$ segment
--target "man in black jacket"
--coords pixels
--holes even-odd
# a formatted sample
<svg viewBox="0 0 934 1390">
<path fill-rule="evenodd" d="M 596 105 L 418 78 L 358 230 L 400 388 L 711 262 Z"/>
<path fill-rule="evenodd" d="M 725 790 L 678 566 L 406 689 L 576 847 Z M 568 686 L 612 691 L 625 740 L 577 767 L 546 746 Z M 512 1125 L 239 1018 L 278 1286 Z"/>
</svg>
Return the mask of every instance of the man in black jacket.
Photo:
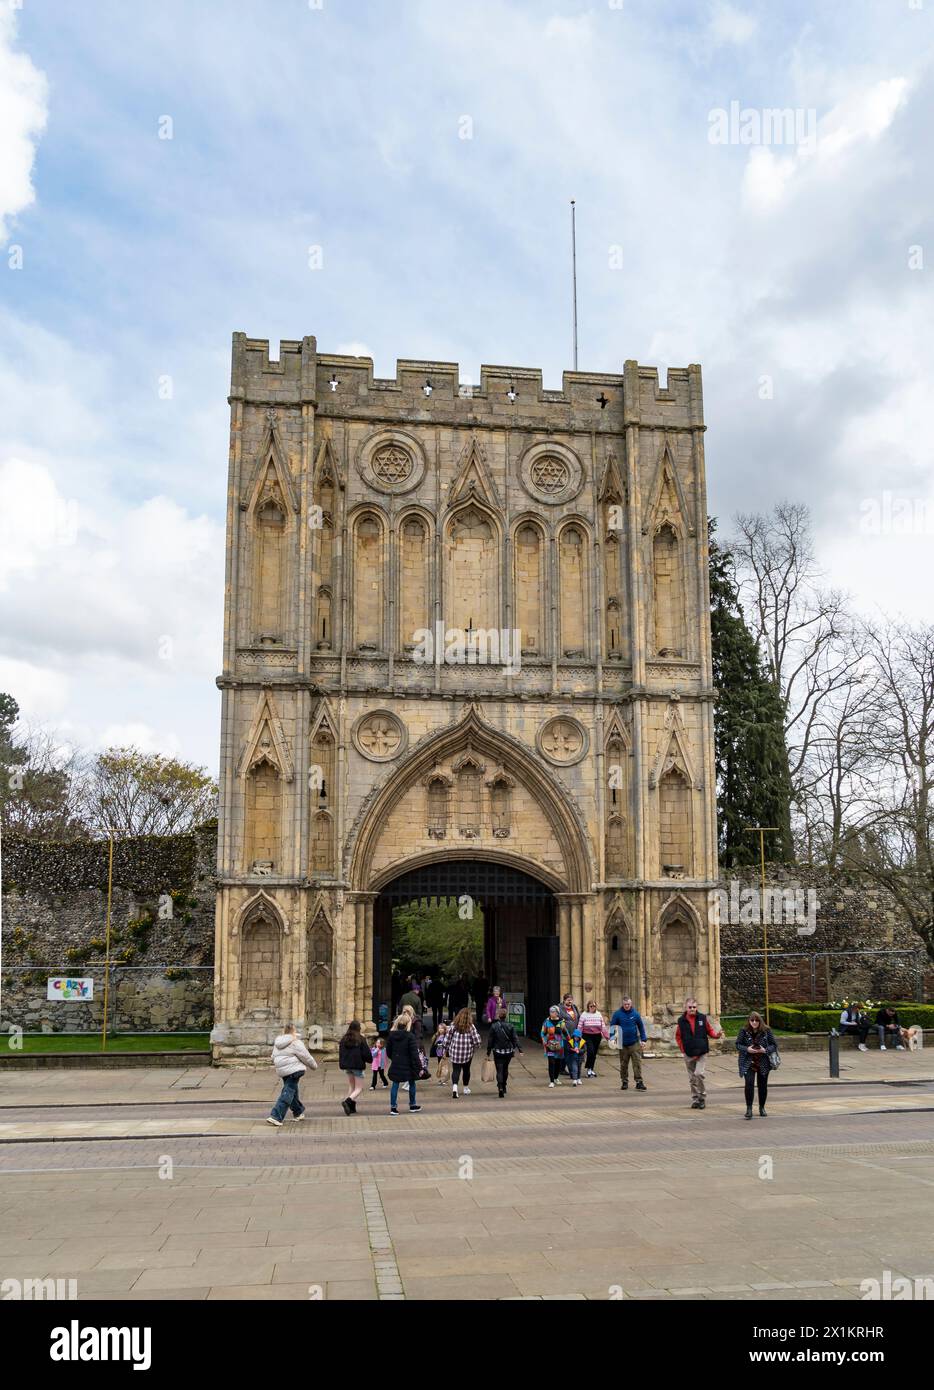
<svg viewBox="0 0 934 1390">
<path fill-rule="evenodd" d="M 504 1098 L 506 1094 L 509 1066 L 515 1052 L 522 1052 L 514 1026 L 507 1021 L 507 1012 L 505 1008 L 500 1008 L 495 1019 L 490 1028 L 487 1046 L 487 1055 L 493 1054 L 499 1098 Z"/>
</svg>

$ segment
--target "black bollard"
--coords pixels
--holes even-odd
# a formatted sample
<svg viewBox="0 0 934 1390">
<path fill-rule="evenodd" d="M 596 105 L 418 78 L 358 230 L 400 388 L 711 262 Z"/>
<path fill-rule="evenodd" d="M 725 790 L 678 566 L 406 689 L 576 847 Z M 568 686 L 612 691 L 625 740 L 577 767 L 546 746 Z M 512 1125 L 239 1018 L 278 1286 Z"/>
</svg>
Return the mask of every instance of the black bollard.
<svg viewBox="0 0 934 1390">
<path fill-rule="evenodd" d="M 829 1036 L 829 1073 L 831 1077 L 839 1078 L 839 1035 L 836 1029 L 831 1029 Z"/>
</svg>

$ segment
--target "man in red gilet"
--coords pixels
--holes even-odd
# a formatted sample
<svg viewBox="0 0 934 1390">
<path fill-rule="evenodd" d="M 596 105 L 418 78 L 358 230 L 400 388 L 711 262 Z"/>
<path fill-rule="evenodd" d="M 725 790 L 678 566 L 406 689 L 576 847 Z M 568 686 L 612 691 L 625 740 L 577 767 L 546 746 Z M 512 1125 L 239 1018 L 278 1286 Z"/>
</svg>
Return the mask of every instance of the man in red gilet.
<svg viewBox="0 0 934 1390">
<path fill-rule="evenodd" d="M 684 1058 L 689 1076 L 692 1099 L 691 1108 L 703 1110 L 705 1106 L 705 1071 L 710 1038 L 716 1039 L 723 1036 L 722 1031 L 714 1028 L 707 1016 L 699 1012 L 696 999 L 689 997 L 685 1002 L 685 1011 L 677 1022 L 675 1037 Z"/>
</svg>

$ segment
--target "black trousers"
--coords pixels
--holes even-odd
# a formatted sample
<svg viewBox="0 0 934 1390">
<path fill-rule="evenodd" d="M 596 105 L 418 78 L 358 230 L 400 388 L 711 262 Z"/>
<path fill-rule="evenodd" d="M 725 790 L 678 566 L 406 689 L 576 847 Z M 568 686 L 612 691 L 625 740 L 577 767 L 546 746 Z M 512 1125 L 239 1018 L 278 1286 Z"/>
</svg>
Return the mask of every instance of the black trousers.
<svg viewBox="0 0 934 1390">
<path fill-rule="evenodd" d="M 376 1089 L 377 1085 L 377 1077 L 381 1080 L 384 1087 L 388 1085 L 383 1067 L 378 1069 L 379 1070 L 373 1072 L 372 1078 L 371 1089 Z"/>
<path fill-rule="evenodd" d="M 839 1030 L 841 1036 L 856 1035 L 859 1044 L 865 1044 L 869 1029 L 869 1022 L 862 1024 L 852 1023 L 846 1024 L 840 1023 Z"/>
<path fill-rule="evenodd" d="M 586 1070 L 594 1070 L 597 1054 L 601 1040 L 601 1034 L 585 1034 L 584 1039 L 586 1050 Z"/>
<path fill-rule="evenodd" d="M 752 1108 L 754 1088 L 758 1090 L 758 1101 L 760 1108 L 764 1108 L 766 1101 L 768 1085 L 768 1072 L 764 1070 L 757 1070 L 750 1067 L 744 1078 L 745 1090 L 745 1097 L 747 1108 Z"/>
<path fill-rule="evenodd" d="M 452 1085 L 458 1085 L 462 1076 L 465 1087 L 469 1087 L 471 1072 L 471 1063 L 469 1062 L 462 1064 L 452 1064 Z"/>
<path fill-rule="evenodd" d="M 509 1066 L 513 1055 L 512 1053 L 503 1053 L 493 1051 L 493 1056 L 496 1073 L 497 1087 L 500 1092 L 505 1092 L 507 1086 Z"/>
</svg>

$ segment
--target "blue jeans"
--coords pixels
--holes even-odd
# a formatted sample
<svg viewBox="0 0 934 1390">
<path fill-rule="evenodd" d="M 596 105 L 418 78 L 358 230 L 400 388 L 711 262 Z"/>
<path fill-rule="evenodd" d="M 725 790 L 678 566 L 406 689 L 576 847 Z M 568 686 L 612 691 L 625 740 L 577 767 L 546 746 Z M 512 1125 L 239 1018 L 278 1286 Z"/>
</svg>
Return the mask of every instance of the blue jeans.
<svg viewBox="0 0 934 1390">
<path fill-rule="evenodd" d="M 271 1112 L 271 1117 L 282 1122 L 289 1108 L 296 1117 L 304 1113 L 305 1108 L 300 1101 L 298 1092 L 299 1084 L 304 1074 L 304 1069 L 284 1077 L 281 1092 Z"/>
<path fill-rule="evenodd" d="M 580 1069 L 580 1054 L 575 1052 L 568 1052 L 566 1056 L 567 1070 L 572 1080 L 578 1080 Z"/>
<path fill-rule="evenodd" d="M 391 1109 L 396 1109 L 400 1083 L 397 1081 L 392 1081 L 390 1089 L 390 1099 Z M 409 1084 L 409 1108 L 415 1107 L 416 1102 L 416 1081 L 412 1080 Z"/>
</svg>

